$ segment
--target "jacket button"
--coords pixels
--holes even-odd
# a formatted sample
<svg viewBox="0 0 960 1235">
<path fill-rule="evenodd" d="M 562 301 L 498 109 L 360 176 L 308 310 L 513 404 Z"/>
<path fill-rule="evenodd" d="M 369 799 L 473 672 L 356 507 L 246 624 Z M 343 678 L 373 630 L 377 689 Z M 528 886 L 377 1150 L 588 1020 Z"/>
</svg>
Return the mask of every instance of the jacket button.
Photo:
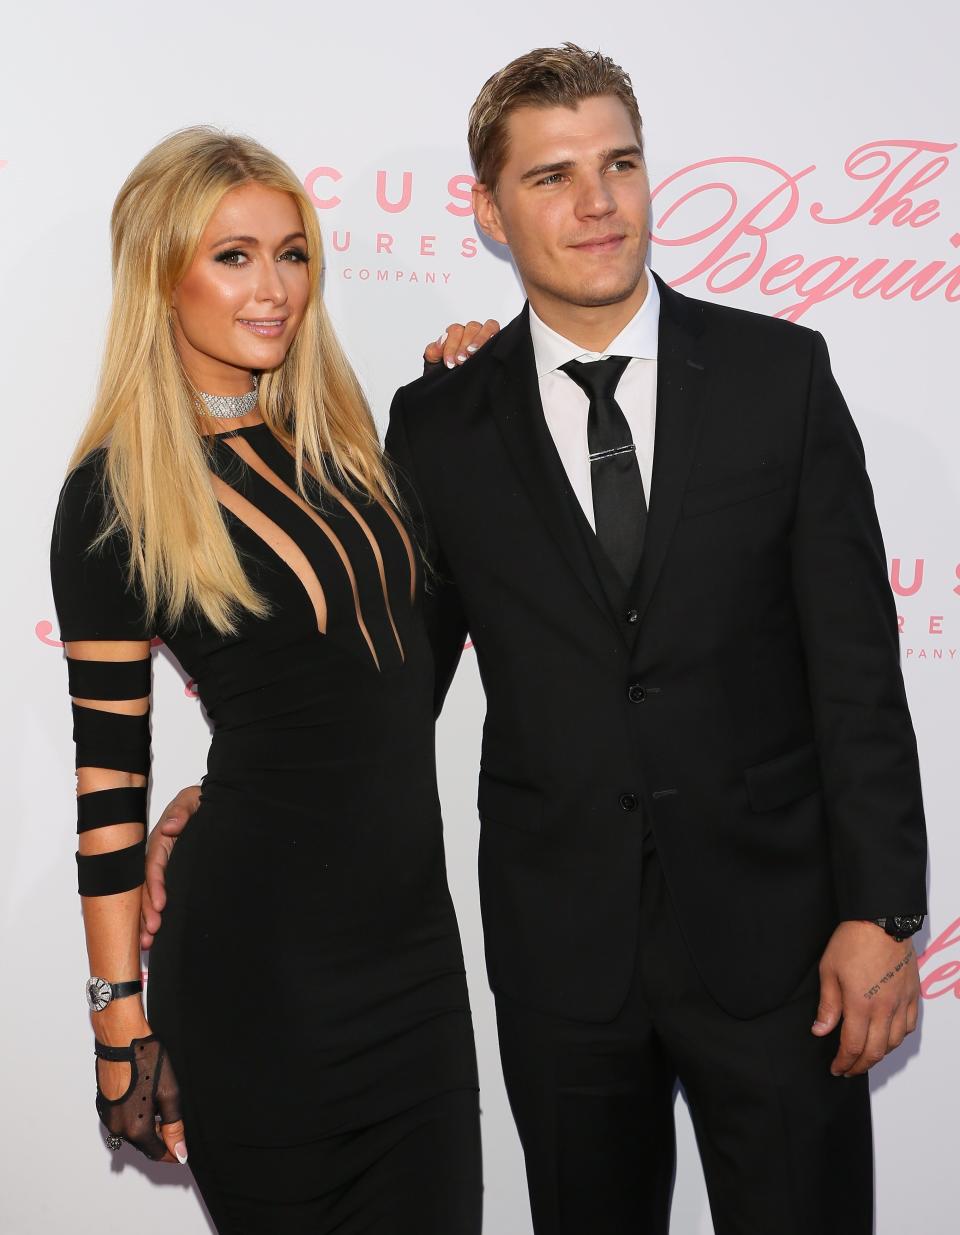
<svg viewBox="0 0 960 1235">
<path fill-rule="evenodd" d="M 625 615 L 625 619 L 628 624 L 633 624 L 637 623 L 639 616 L 638 610 L 634 609 L 629 609 Z"/>
<path fill-rule="evenodd" d="M 637 809 L 639 803 L 636 795 L 632 793 L 625 793 L 620 796 L 619 801 L 620 808 L 626 811 L 633 811 Z"/>
<path fill-rule="evenodd" d="M 643 686 L 638 683 L 631 683 L 627 689 L 627 695 L 630 702 L 635 704 L 644 702 L 646 696 L 646 692 Z"/>
</svg>

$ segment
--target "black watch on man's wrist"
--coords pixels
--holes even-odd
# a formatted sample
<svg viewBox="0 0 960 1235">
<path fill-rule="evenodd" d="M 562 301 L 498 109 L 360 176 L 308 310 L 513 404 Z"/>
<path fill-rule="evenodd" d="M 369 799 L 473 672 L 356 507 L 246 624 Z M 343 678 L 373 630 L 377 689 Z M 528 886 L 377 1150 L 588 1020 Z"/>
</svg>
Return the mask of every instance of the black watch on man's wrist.
<svg viewBox="0 0 960 1235">
<path fill-rule="evenodd" d="M 918 915 L 896 916 L 874 919 L 870 920 L 880 927 L 897 942 L 903 942 L 919 931 L 923 924 L 925 914 Z"/>
</svg>

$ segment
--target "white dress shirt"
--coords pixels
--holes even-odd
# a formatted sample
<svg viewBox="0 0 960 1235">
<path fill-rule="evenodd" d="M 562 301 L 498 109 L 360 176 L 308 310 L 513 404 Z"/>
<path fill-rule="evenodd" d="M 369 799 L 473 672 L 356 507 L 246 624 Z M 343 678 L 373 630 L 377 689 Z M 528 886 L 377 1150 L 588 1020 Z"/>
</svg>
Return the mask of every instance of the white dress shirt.
<svg viewBox="0 0 960 1235">
<path fill-rule="evenodd" d="M 632 357 L 617 387 L 615 397 L 628 422 L 632 434 L 648 507 L 650 503 L 655 430 L 660 297 L 654 278 L 648 270 L 648 291 L 643 303 L 634 316 L 603 353 L 585 351 L 545 324 L 530 307 L 529 317 L 531 333 L 544 416 L 571 485 L 591 526 L 595 528 L 587 430 L 589 397 L 560 367 L 572 359 L 587 363 L 612 355 Z"/>
</svg>

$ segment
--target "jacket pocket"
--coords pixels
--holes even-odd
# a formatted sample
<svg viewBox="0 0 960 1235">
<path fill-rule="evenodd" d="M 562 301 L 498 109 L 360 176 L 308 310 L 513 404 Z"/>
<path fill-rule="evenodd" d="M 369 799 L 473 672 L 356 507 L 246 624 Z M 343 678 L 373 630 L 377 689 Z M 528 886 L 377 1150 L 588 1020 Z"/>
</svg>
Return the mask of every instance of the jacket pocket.
<svg viewBox="0 0 960 1235">
<path fill-rule="evenodd" d="M 773 492 L 783 487 L 783 468 L 779 465 L 770 465 L 748 471 L 735 476 L 700 484 L 688 489 L 683 499 L 682 512 L 685 518 L 701 515 Z"/>
<path fill-rule="evenodd" d="M 478 810 L 481 820 L 514 828 L 525 832 L 536 833 L 542 829 L 544 811 L 542 797 L 538 790 L 499 779 L 481 770 L 478 789 Z"/>
<path fill-rule="evenodd" d="M 770 811 L 789 804 L 817 791 L 821 783 L 815 744 L 811 743 L 745 770 L 744 776 L 751 807 L 758 812 Z"/>
</svg>

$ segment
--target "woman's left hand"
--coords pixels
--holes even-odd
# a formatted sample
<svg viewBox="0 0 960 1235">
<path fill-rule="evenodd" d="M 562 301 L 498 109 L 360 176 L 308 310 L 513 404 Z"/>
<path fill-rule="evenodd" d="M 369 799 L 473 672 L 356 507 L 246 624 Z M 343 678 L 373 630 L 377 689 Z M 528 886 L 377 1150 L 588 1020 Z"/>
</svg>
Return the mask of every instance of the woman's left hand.
<svg viewBox="0 0 960 1235">
<path fill-rule="evenodd" d="M 489 318 L 486 322 L 470 321 L 465 325 L 458 323 L 451 323 L 437 341 L 428 344 L 423 354 L 424 362 L 429 365 L 443 363 L 447 368 L 452 369 L 464 363 L 481 347 L 499 332 L 500 328 L 499 322 Z"/>
</svg>

